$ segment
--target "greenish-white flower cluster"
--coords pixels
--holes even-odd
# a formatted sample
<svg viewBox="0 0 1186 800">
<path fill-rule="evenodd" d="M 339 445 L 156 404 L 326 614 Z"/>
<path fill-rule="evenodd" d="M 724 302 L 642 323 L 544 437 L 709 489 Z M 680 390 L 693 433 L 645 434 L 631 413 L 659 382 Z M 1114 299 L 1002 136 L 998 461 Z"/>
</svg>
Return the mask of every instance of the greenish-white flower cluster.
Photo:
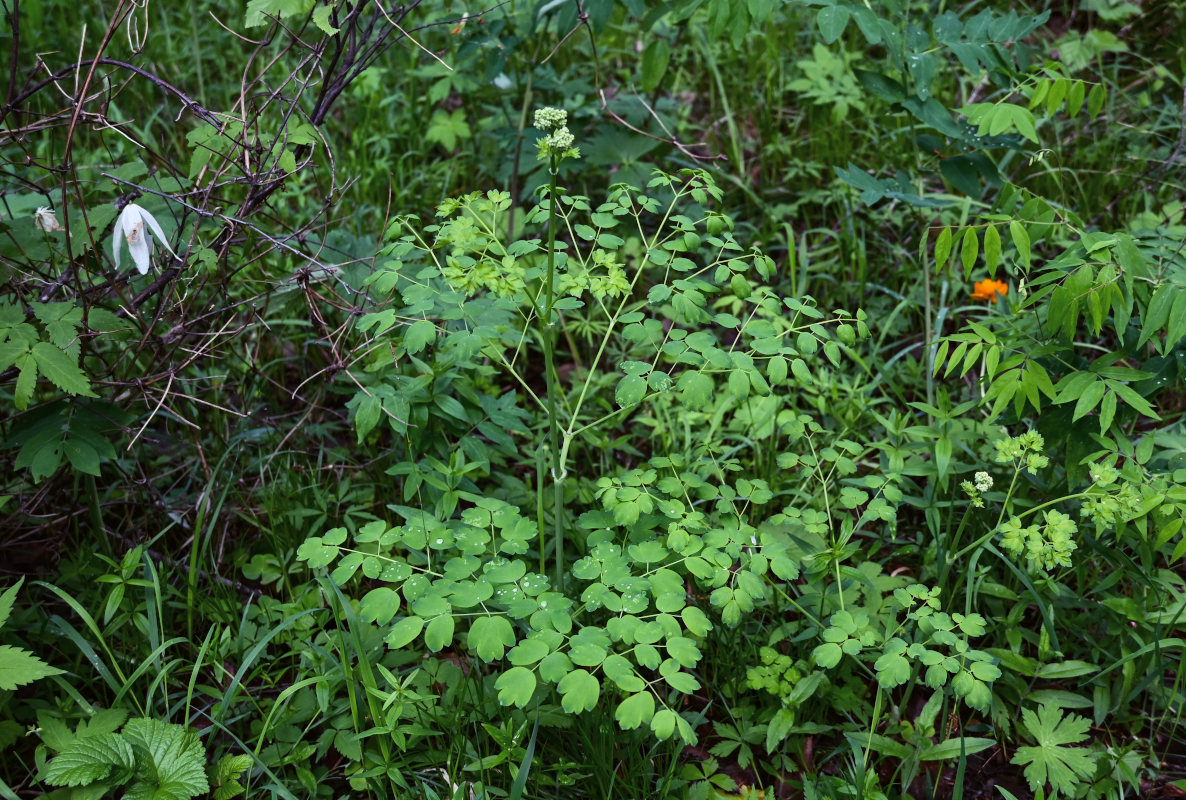
<svg viewBox="0 0 1186 800">
<path fill-rule="evenodd" d="M 580 156 L 578 148 L 574 147 L 575 138 L 567 127 L 567 111 L 550 106 L 535 110 L 533 122 L 535 127 L 546 134 L 537 144 L 540 160 L 547 160 L 554 157 L 558 160 L 565 158 L 576 158 Z"/>
<path fill-rule="evenodd" d="M 975 473 L 973 481 L 962 481 L 961 487 L 971 500 L 973 506 L 979 508 L 984 508 L 984 503 L 982 494 L 990 490 L 993 485 L 993 479 L 987 472 L 979 471 Z"/>
</svg>

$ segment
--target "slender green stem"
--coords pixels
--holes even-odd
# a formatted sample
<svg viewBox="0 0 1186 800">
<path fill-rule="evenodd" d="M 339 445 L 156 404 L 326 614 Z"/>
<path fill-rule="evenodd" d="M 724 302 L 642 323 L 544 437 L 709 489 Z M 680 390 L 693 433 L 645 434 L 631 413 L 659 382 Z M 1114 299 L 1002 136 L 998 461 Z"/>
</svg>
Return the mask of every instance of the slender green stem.
<svg viewBox="0 0 1186 800">
<path fill-rule="evenodd" d="M 549 439 L 551 454 L 551 474 L 553 490 L 553 538 L 555 557 L 554 565 L 555 585 L 558 589 L 563 585 L 565 568 L 563 514 L 563 483 L 566 472 L 560 446 L 560 427 L 556 406 L 558 387 L 554 356 L 554 348 L 556 340 L 556 325 L 554 307 L 555 257 L 557 182 L 559 157 L 553 153 L 550 162 L 548 244 L 548 261 L 545 288 L 545 303 L 540 321 L 547 392 L 546 404 L 549 421 Z"/>
</svg>

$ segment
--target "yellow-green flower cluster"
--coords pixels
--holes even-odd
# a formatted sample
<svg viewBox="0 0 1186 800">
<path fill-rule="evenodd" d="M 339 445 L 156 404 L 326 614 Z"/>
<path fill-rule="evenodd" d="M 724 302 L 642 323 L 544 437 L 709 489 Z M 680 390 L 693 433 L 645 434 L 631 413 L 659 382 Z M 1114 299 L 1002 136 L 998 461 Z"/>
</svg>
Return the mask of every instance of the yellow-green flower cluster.
<svg viewBox="0 0 1186 800">
<path fill-rule="evenodd" d="M 1119 470 L 1112 466 L 1102 463 L 1090 465 L 1088 470 L 1093 484 L 1087 491 L 1080 513 L 1083 518 L 1090 517 L 1097 526 L 1097 530 L 1110 527 L 1139 515 L 1143 499 L 1137 486 L 1126 480 L 1121 480 L 1122 476 Z"/>
<path fill-rule="evenodd" d="M 1024 469 L 1033 474 L 1049 465 L 1049 459 L 1043 454 L 1044 440 L 1042 436 L 1036 432 L 1030 431 L 1015 437 L 1007 438 L 996 441 L 994 445 L 997 451 L 995 459 L 998 463 L 1011 464 Z"/>
<path fill-rule="evenodd" d="M 537 144 L 540 160 L 548 160 L 554 157 L 558 160 L 565 158 L 579 158 L 579 148 L 574 147 L 575 138 L 567 127 L 567 112 L 553 107 L 546 107 L 535 111 L 533 123 L 535 127 L 546 134 Z"/>
<path fill-rule="evenodd" d="M 1041 525 L 1036 523 L 1026 527 L 1018 516 L 1013 516 L 1001 525 L 1001 546 L 1014 558 L 1024 557 L 1031 566 L 1049 570 L 1059 566 L 1067 567 L 1071 565 L 1070 554 L 1078 547 L 1073 535 L 1077 532 L 1077 525 L 1069 516 L 1056 510 L 1043 511 L 1044 521 Z"/>
<path fill-rule="evenodd" d="M 558 276 L 557 292 L 579 298 L 587 290 L 598 300 L 619 298 L 629 292 L 630 282 L 625 269 L 616 259 L 613 253 L 600 249 L 595 249 L 591 254 L 591 265 L 586 265 L 570 260 L 566 262 L 566 271 Z"/>
</svg>

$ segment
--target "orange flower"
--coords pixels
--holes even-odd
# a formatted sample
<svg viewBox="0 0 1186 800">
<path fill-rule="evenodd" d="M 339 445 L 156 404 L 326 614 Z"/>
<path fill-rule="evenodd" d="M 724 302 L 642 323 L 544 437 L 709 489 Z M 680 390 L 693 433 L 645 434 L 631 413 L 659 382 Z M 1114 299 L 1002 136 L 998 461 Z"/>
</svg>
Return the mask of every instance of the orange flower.
<svg viewBox="0 0 1186 800">
<path fill-rule="evenodd" d="M 988 300 L 995 304 L 999 295 L 1005 295 L 1008 291 L 1008 286 L 1004 282 L 993 280 L 984 280 L 975 283 L 971 299 L 976 300 Z"/>
</svg>

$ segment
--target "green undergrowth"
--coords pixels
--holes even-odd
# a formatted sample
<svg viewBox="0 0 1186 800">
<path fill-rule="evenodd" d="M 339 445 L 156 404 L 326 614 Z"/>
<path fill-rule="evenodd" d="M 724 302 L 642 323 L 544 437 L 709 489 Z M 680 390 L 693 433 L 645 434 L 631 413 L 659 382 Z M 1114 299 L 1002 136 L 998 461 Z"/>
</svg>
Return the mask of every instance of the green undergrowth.
<svg viewBox="0 0 1186 800">
<path fill-rule="evenodd" d="M 698 0 L 384 5 L 324 0 L 250 0 L 245 7 L 12 3 L 0 50 L 12 54 L 0 184 L 0 798 L 288 798 L 1113 798 L 1170 796 L 1186 788 L 1182 716 L 1186 611 L 1186 293 L 1182 9 L 1100 0 L 1071 4 Z"/>
</svg>

